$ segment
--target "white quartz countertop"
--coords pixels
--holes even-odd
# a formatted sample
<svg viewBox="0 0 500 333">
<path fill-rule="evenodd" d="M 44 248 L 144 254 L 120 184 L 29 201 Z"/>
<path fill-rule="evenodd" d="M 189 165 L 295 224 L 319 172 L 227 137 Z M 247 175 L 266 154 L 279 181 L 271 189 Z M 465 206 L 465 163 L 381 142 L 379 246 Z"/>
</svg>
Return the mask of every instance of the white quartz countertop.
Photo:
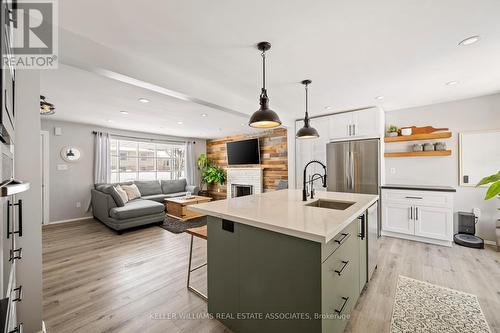
<svg viewBox="0 0 500 333">
<path fill-rule="evenodd" d="M 378 195 L 317 191 L 314 199 L 310 199 L 306 202 L 302 202 L 302 190 L 282 190 L 271 192 L 193 205 L 189 206 L 190 209 L 212 216 L 292 236 L 322 243 L 327 243 L 345 227 L 360 215 L 369 207 L 379 199 Z M 306 206 L 308 203 L 321 199 L 349 202 L 355 203 L 345 210 L 339 210 Z"/>
</svg>

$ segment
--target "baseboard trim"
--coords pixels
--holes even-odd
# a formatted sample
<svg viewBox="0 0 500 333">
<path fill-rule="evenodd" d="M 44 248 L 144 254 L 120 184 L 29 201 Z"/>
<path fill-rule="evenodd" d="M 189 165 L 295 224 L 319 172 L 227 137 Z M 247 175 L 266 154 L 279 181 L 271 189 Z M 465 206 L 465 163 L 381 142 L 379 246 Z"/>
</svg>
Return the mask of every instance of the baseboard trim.
<svg viewBox="0 0 500 333">
<path fill-rule="evenodd" d="M 71 219 L 64 220 L 54 221 L 49 222 L 47 225 L 58 224 L 63 223 L 74 222 L 78 221 L 85 220 L 93 219 L 93 216 L 86 216 L 88 217 L 83 217 Z"/>
<path fill-rule="evenodd" d="M 485 240 L 484 239 L 484 243 L 488 245 L 491 245 L 495 246 L 497 245 L 495 241 Z"/>
<path fill-rule="evenodd" d="M 391 237 L 404 239 L 408 240 L 421 242 L 430 244 L 443 246 L 452 247 L 453 242 L 449 241 L 433 239 L 422 237 L 411 235 L 402 234 L 393 232 L 387 231 L 382 230 L 381 233 L 382 236 L 386 236 Z"/>
</svg>

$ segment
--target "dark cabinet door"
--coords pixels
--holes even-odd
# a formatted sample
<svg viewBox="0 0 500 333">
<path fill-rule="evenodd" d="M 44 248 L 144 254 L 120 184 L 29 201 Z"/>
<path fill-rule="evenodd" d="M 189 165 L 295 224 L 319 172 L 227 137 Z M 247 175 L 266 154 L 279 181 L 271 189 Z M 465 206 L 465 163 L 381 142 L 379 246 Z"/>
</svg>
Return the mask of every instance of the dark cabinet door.
<svg viewBox="0 0 500 333">
<path fill-rule="evenodd" d="M 208 280 L 208 312 L 215 315 L 220 314 L 222 315 L 237 312 L 239 308 L 239 283 L 240 279 L 238 270 L 239 264 L 238 256 L 239 228 L 239 224 L 209 216 L 207 224 L 208 234 L 210 240 L 207 244 L 208 270 L 207 278 Z M 229 328 L 231 326 L 230 322 L 222 320 Z"/>
</svg>

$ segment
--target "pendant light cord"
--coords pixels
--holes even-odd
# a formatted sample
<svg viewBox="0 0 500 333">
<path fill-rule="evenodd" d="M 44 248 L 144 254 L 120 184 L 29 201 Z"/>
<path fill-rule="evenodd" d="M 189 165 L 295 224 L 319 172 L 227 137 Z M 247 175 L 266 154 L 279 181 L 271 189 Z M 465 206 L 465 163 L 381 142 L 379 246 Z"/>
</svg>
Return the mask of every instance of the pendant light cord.
<svg viewBox="0 0 500 333">
<path fill-rule="evenodd" d="M 265 68 L 265 51 L 263 51 L 261 55 L 262 55 L 263 63 L 263 87 L 264 91 L 266 89 L 265 86 L 265 77 L 266 73 Z"/>
<path fill-rule="evenodd" d="M 304 100 L 306 100 L 305 111 L 305 117 L 307 120 L 308 116 L 308 84 L 305 84 L 306 99 Z"/>
</svg>

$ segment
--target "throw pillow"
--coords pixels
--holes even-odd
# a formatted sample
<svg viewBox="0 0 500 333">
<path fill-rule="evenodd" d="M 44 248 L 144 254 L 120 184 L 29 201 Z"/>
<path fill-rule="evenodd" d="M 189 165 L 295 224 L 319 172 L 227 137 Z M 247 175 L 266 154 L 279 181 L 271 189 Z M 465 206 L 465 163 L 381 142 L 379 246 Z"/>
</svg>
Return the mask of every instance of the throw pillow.
<svg viewBox="0 0 500 333">
<path fill-rule="evenodd" d="M 128 199 L 130 201 L 141 197 L 141 194 L 138 188 L 135 184 L 131 184 L 133 185 L 125 185 L 121 186 L 123 190 L 127 193 Z"/>
<path fill-rule="evenodd" d="M 119 185 L 118 185 L 114 187 L 116 191 L 120 198 L 120 206 L 123 207 L 128 201 L 128 196 L 124 189 Z"/>
</svg>

